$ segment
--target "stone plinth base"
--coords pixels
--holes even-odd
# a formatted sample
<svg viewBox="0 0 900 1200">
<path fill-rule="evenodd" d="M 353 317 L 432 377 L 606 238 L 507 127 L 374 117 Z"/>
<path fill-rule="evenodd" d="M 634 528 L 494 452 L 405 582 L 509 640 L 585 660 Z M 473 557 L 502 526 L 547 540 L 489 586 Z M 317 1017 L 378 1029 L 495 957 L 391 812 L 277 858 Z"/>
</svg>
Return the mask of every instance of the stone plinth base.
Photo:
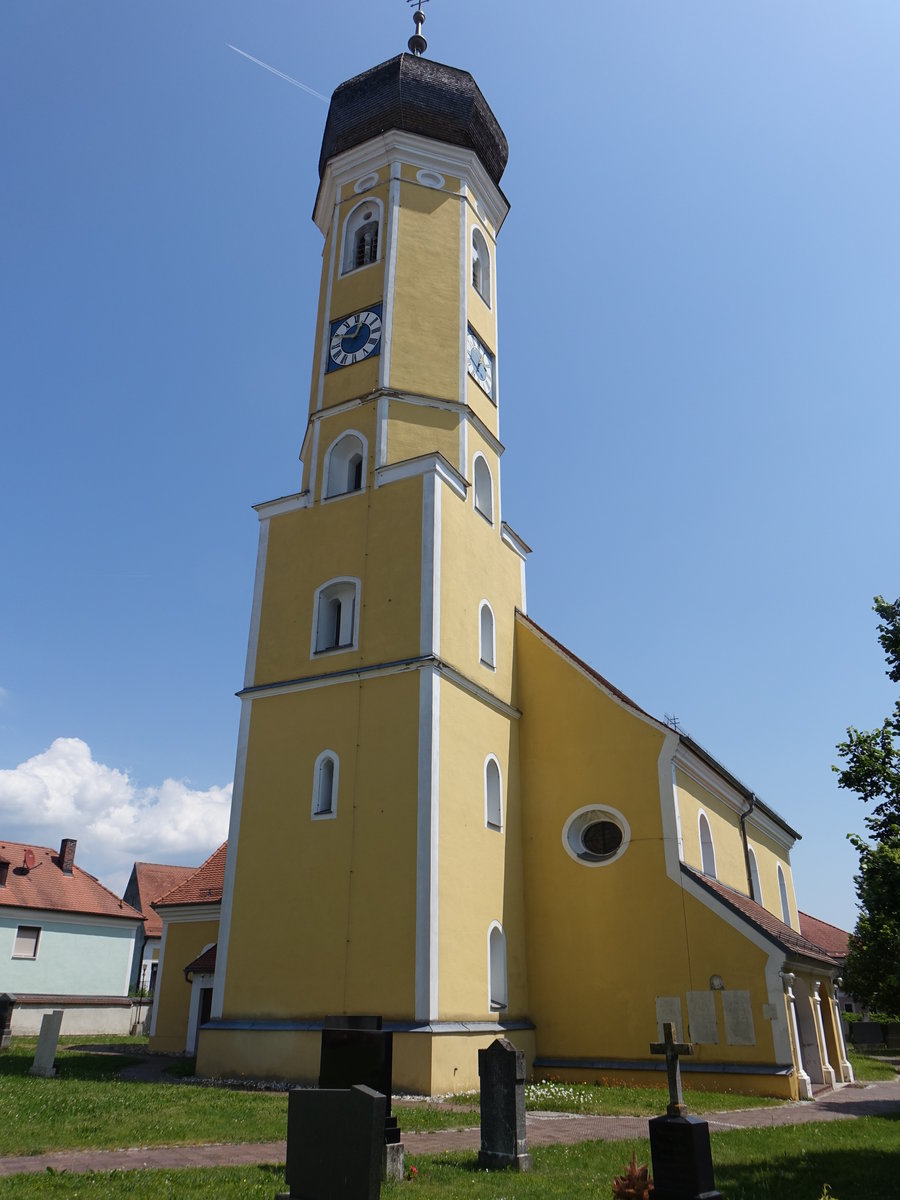
<svg viewBox="0 0 900 1200">
<path fill-rule="evenodd" d="M 523 1172 L 530 1170 L 532 1165 L 532 1157 L 528 1153 L 513 1155 L 502 1154 L 481 1150 L 478 1156 L 478 1165 L 480 1169 L 495 1170 L 512 1169 Z"/>
<path fill-rule="evenodd" d="M 654 1200 L 722 1200 L 721 1194 L 715 1187 L 711 1155 L 708 1123 L 694 1117 L 672 1117 L 666 1116 L 650 1120 L 649 1127 L 654 1188 Z"/>
</svg>

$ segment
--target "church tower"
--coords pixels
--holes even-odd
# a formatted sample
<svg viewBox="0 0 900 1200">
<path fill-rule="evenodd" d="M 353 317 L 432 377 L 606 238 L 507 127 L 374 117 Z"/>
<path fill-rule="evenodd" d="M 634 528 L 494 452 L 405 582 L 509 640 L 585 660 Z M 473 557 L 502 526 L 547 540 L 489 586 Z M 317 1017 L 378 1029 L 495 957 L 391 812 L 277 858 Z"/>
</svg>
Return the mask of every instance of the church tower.
<svg viewBox="0 0 900 1200">
<path fill-rule="evenodd" d="M 508 155 L 504 134 L 470 74 L 420 57 L 425 41 L 417 34 L 407 52 L 340 85 L 332 97 L 321 149 L 314 219 L 325 238 L 300 493 L 259 505 L 260 536 L 210 1023 L 200 1031 L 198 1069 L 202 1074 L 247 1074 L 316 1079 L 322 1019 L 331 1014 L 380 1014 L 394 1033 L 394 1076 L 398 1087 L 430 1093 L 477 1083 L 477 1052 L 501 1031 L 531 1050 L 528 1010 L 513 649 L 517 609 L 525 611 L 525 545 L 501 518 L 501 462 L 496 241 L 509 206 L 499 186 Z"/>
</svg>

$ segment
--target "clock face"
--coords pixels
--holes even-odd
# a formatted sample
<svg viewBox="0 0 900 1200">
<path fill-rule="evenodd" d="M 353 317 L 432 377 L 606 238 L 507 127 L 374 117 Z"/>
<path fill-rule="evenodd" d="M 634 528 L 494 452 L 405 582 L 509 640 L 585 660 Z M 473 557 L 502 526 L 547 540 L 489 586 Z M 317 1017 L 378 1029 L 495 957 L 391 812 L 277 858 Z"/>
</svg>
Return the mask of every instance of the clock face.
<svg viewBox="0 0 900 1200">
<path fill-rule="evenodd" d="M 466 348 L 468 372 L 493 400 L 493 377 L 494 357 L 470 328 L 467 334 L 467 344 Z"/>
<path fill-rule="evenodd" d="M 359 362 L 371 356 L 380 350 L 382 330 L 381 304 L 332 323 L 330 341 L 328 370 L 332 370 Z"/>
</svg>

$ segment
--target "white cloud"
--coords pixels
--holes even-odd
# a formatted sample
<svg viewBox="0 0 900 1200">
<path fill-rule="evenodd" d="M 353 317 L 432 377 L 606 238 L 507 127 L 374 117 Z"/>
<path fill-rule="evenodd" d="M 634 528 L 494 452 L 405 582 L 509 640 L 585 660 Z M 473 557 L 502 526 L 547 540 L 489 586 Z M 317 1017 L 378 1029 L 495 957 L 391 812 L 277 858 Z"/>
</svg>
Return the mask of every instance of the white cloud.
<svg viewBox="0 0 900 1200">
<path fill-rule="evenodd" d="M 158 787 L 138 788 L 126 773 L 93 760 L 90 747 L 79 738 L 58 738 L 43 752 L 9 770 L 0 770 L 0 839 L 56 846 L 62 837 L 78 838 L 76 861 L 121 896 L 135 860 L 199 865 L 227 836 L 232 784 L 196 791 L 182 781 L 167 778 Z"/>
</svg>

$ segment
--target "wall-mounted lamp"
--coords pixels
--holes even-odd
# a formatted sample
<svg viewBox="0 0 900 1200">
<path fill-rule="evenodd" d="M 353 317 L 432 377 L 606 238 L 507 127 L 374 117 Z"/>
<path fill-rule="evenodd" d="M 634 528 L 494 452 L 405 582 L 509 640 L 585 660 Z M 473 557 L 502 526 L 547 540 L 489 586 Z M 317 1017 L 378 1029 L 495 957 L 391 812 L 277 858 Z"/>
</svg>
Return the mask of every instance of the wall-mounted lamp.
<svg viewBox="0 0 900 1200">
<path fill-rule="evenodd" d="M 721 976 L 717 974 L 710 975 L 709 984 L 710 990 L 725 990 L 725 985 Z"/>
</svg>

